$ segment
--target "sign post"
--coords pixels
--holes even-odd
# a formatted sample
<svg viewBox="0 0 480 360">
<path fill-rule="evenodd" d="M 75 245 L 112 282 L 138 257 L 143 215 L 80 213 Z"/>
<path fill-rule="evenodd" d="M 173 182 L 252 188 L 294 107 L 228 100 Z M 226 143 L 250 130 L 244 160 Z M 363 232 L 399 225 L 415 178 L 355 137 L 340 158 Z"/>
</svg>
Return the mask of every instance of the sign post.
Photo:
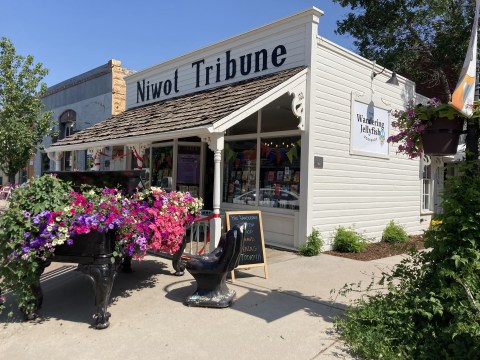
<svg viewBox="0 0 480 360">
<path fill-rule="evenodd" d="M 267 265 L 263 232 L 262 218 L 260 211 L 240 211 L 228 212 L 227 210 L 226 215 L 227 230 L 229 230 L 236 225 L 246 224 L 246 229 L 244 235 L 244 240 L 243 245 L 239 259 L 239 264 L 236 268 L 249 268 L 263 266 L 265 279 L 268 279 Z M 235 280 L 234 269 L 231 273 L 232 283 Z"/>
</svg>

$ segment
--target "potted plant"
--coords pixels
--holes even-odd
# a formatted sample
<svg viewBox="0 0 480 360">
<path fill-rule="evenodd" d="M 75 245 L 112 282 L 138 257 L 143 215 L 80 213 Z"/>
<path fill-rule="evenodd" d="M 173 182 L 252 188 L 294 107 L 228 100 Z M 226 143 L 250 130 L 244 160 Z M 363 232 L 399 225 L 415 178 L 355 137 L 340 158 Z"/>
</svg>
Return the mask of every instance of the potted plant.
<svg viewBox="0 0 480 360">
<path fill-rule="evenodd" d="M 110 256 L 113 263 L 126 256 L 141 259 L 148 249 L 173 253 L 177 250 L 185 234 L 185 230 L 191 223 L 202 206 L 202 201 L 193 197 L 188 193 L 174 192 L 169 193 L 160 188 L 152 188 L 136 194 L 130 198 L 124 196 L 116 189 L 107 189 L 84 188 L 79 192 L 73 191 L 70 184 L 50 175 L 45 175 L 39 178 L 33 178 L 23 187 L 16 189 L 12 195 L 11 205 L 0 218 L 0 283 L 2 288 L 12 290 L 17 296 L 19 307 L 27 318 L 33 317 L 41 302 L 39 278 L 45 266 L 57 256 L 81 255 L 94 256 L 101 254 Z M 4 302 L 0 298 L 0 313 Z"/>
<path fill-rule="evenodd" d="M 430 155 L 454 155 L 457 151 L 458 141 L 463 129 L 464 118 L 462 114 L 447 104 L 440 103 L 436 98 L 429 100 L 427 104 L 419 104 L 415 105 L 411 100 L 404 111 L 395 111 L 393 115 L 397 119 L 391 123 L 399 132 L 395 135 L 390 136 L 387 140 L 389 142 L 399 143 L 397 152 L 407 154 L 410 158 L 414 158 L 424 153 Z"/>
<path fill-rule="evenodd" d="M 40 288 L 39 277 L 43 271 L 44 263 L 53 254 L 55 245 L 60 242 L 64 242 L 69 238 L 68 229 L 65 225 L 52 225 L 57 216 L 68 203 L 68 194 L 72 189 L 69 184 L 62 181 L 53 176 L 43 176 L 39 178 L 33 178 L 25 185 L 14 190 L 9 200 L 10 206 L 0 217 L 0 286 L 3 290 L 10 289 L 16 294 L 19 307 L 25 315 L 32 314 L 39 305 L 36 290 Z M 4 309 L 4 301 L 0 298 L 0 311 Z"/>
</svg>

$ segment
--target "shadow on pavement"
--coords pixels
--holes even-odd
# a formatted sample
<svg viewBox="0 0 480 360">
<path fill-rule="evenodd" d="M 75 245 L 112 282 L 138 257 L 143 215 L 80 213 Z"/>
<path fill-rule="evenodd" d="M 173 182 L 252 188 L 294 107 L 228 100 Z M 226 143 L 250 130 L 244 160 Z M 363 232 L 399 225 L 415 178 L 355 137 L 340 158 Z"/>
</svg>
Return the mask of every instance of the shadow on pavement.
<svg viewBox="0 0 480 360">
<path fill-rule="evenodd" d="M 52 319 L 69 321 L 88 324 L 92 323 L 92 317 L 95 310 L 94 304 L 95 300 L 93 283 L 89 277 L 77 270 L 75 265 L 67 265 L 43 274 L 41 278 L 41 284 L 44 297 L 42 306 L 38 313 L 40 317 L 30 323 L 35 324 L 40 324 Z M 119 298 L 129 297 L 135 292 L 141 291 L 142 289 L 155 287 L 157 280 L 156 275 L 171 275 L 166 264 L 155 260 L 144 260 L 140 263 L 135 261 L 132 262 L 133 273 L 119 273 L 115 278 L 111 295 L 109 308 L 115 305 Z M 13 293 L 6 293 L 6 309 L 0 316 L 0 324 L 24 322 L 23 314 L 18 309 L 18 304 Z M 11 312 L 12 316 L 7 315 Z"/>
<path fill-rule="evenodd" d="M 324 301 L 318 298 L 311 296 L 307 296 L 296 291 L 261 289 L 236 283 L 233 285 L 228 282 L 227 287 L 235 290 L 237 294 L 236 299 L 230 309 L 244 313 L 264 320 L 268 323 L 275 321 L 288 316 L 298 311 L 302 311 L 313 317 L 320 317 L 325 321 L 329 323 L 333 323 L 335 317 L 341 315 L 346 305 Z M 195 291 L 196 287 L 195 280 L 187 279 L 171 283 L 163 288 L 166 293 L 165 297 L 173 301 L 183 303 L 187 296 L 191 295 Z M 214 309 L 217 311 L 222 311 L 222 309 Z"/>
</svg>

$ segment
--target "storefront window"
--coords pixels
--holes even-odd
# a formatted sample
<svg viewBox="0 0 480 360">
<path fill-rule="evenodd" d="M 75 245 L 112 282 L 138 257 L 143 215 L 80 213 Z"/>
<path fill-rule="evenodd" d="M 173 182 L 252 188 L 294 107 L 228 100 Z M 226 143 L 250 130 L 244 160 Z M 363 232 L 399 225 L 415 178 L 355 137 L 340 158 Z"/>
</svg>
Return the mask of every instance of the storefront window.
<svg viewBox="0 0 480 360">
<path fill-rule="evenodd" d="M 225 143 L 225 148 L 224 152 L 225 160 L 224 176 L 225 182 L 224 181 L 223 201 L 226 202 L 239 204 L 256 205 L 256 195 L 255 191 L 256 183 L 256 140 L 243 140 L 241 141 L 230 141 Z"/>
<path fill-rule="evenodd" d="M 237 124 L 233 126 L 226 131 L 226 135 L 235 135 L 248 134 L 257 133 L 258 121 L 257 119 L 258 117 L 257 113 L 254 113 L 243 120 Z"/>
<path fill-rule="evenodd" d="M 61 170 L 67 171 L 71 171 L 73 170 L 74 158 L 74 152 L 68 151 L 66 152 L 64 152 L 63 159 L 63 169 Z"/>
<path fill-rule="evenodd" d="M 191 196 L 199 197 L 200 175 L 200 153 L 201 149 L 200 146 L 178 146 L 177 167 L 177 190 L 184 192 L 190 192 Z"/>
<path fill-rule="evenodd" d="M 299 209 L 301 144 L 300 137 L 283 137 L 281 138 L 261 138 L 261 145 L 260 176 L 260 190 L 258 200 L 259 206 L 293 209 Z"/>
<path fill-rule="evenodd" d="M 49 159 L 47 154 L 46 153 L 42 153 L 41 156 L 41 172 L 42 174 L 48 171 L 50 171 L 50 159 Z"/>
<path fill-rule="evenodd" d="M 170 191 L 174 189 L 172 187 L 173 157 L 173 146 L 168 146 L 166 147 L 156 147 L 152 148 L 152 159 L 151 186 L 158 186 Z M 145 166 L 149 166 L 146 163 Z"/>
</svg>

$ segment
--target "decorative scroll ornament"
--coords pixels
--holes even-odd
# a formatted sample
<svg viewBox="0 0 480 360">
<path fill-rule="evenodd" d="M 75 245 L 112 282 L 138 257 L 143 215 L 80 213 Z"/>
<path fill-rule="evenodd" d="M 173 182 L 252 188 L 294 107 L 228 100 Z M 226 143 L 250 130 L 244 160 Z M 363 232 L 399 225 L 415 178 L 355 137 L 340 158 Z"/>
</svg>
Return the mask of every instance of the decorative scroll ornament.
<svg viewBox="0 0 480 360">
<path fill-rule="evenodd" d="M 202 142 L 206 142 L 209 148 L 214 152 L 218 151 L 222 151 L 224 148 L 224 142 L 223 133 L 213 133 L 210 135 L 201 137 Z"/>
<path fill-rule="evenodd" d="M 305 130 L 305 113 L 306 91 L 306 83 L 302 81 L 302 83 L 296 86 L 293 90 L 289 91 L 289 95 L 293 95 L 292 103 L 291 105 L 293 114 L 300 120 L 297 127 L 301 130 Z"/>
<path fill-rule="evenodd" d="M 47 155 L 50 160 L 55 161 L 60 161 L 62 158 L 64 153 L 62 152 L 48 152 Z"/>
<path fill-rule="evenodd" d="M 427 166 L 431 165 L 432 161 L 431 157 L 430 156 L 423 153 L 422 152 L 422 156 L 420 158 L 420 179 L 424 178 L 423 177 L 423 174 L 426 169 Z"/>
</svg>

